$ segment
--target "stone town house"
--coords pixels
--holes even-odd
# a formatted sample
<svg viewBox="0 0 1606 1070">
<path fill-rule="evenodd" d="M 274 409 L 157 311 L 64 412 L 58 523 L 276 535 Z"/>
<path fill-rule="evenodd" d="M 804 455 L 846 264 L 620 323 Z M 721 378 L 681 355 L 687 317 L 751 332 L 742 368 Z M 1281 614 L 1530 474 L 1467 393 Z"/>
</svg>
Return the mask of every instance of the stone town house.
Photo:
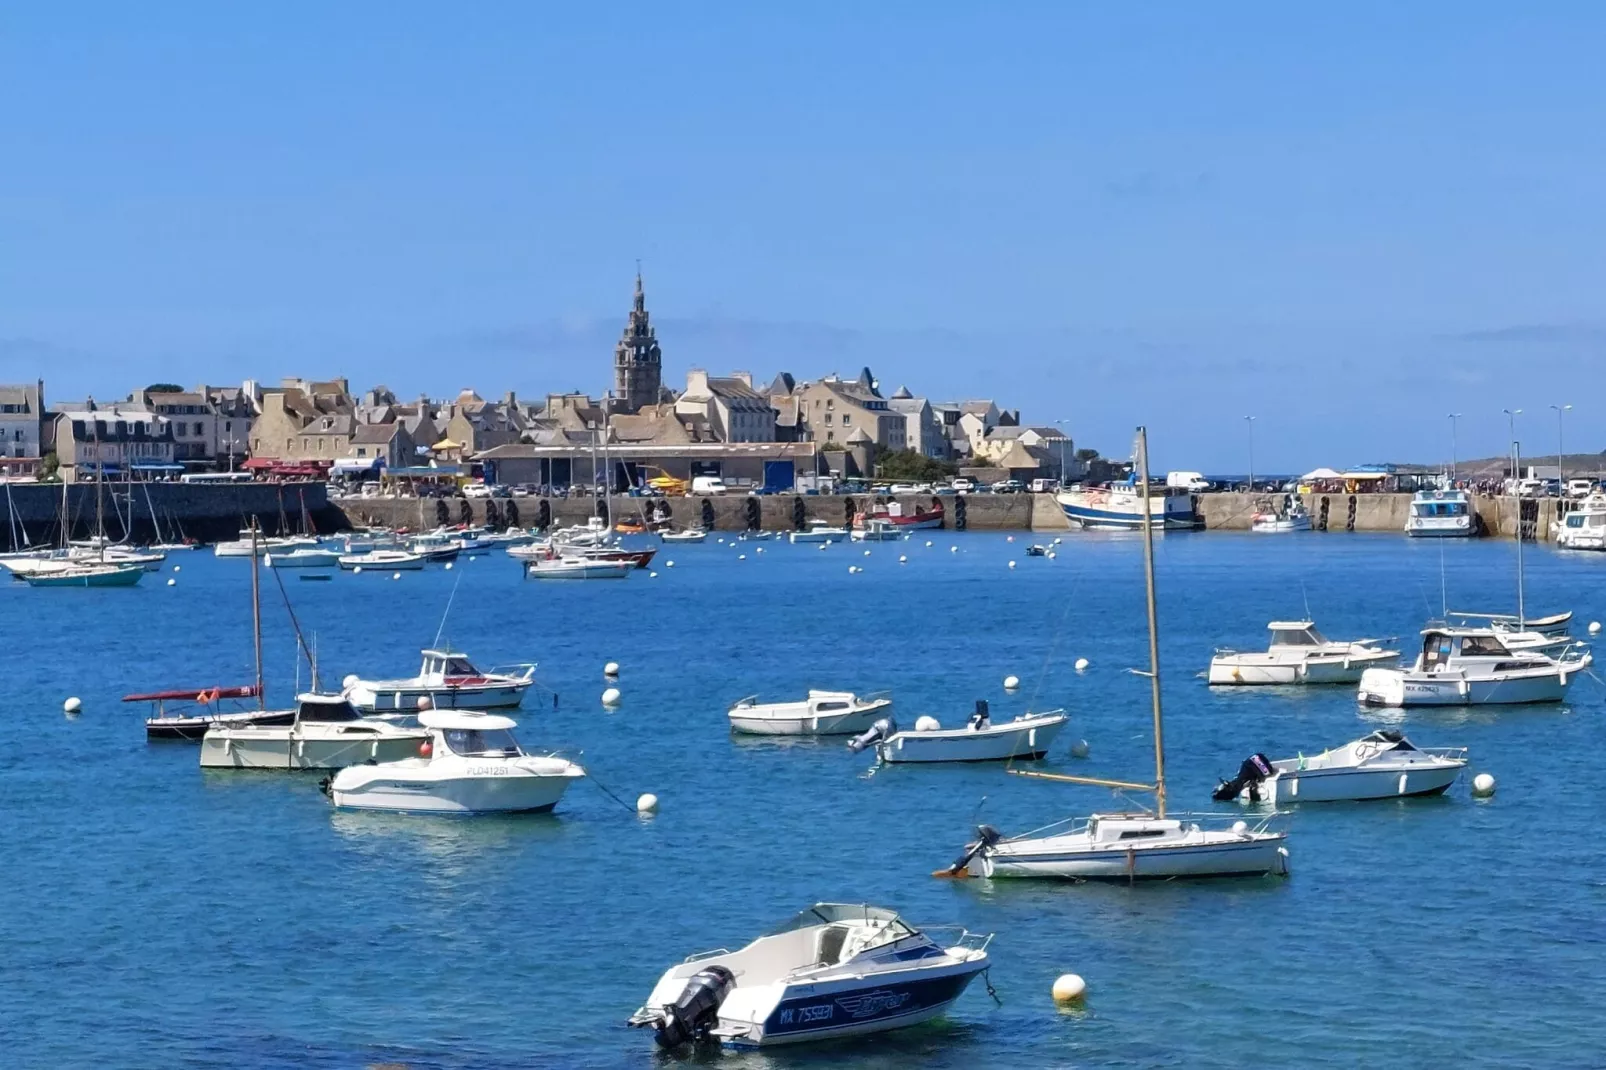
<svg viewBox="0 0 1606 1070">
<path fill-rule="evenodd" d="M 115 405 L 100 407 L 91 402 L 62 409 L 54 417 L 53 438 L 62 480 L 69 483 L 94 480 L 98 475 L 109 480 L 141 477 L 163 472 L 174 463 L 175 441 L 171 423 L 164 417 Z"/>
<path fill-rule="evenodd" d="M 43 405 L 44 397 L 43 381 L 39 379 L 35 384 L 7 385 L 0 386 L 0 468 L 11 474 L 30 474 L 35 471 L 42 454 L 42 443 L 45 430 Z"/>
<path fill-rule="evenodd" d="M 688 371 L 686 390 L 675 403 L 675 411 L 680 415 L 700 417 L 708 424 L 715 440 L 728 443 L 776 442 L 777 411 L 766 396 L 755 390 L 749 373 L 737 372 L 729 377 L 711 377 L 700 368 Z"/>
<path fill-rule="evenodd" d="M 164 417 L 172 424 L 175 444 L 174 461 L 192 468 L 239 463 L 246 457 L 255 415 L 254 401 L 245 389 L 212 387 L 202 384 L 192 391 L 172 392 L 141 391 L 129 398 L 129 408 Z"/>
<path fill-rule="evenodd" d="M 263 391 L 260 413 L 251 431 L 251 453 L 253 461 L 286 463 L 331 462 L 347 455 L 357 427 L 354 401 L 344 379 L 324 383 L 301 382 Z"/>
<path fill-rule="evenodd" d="M 797 391 L 801 419 L 808 430 L 799 438 L 814 442 L 820 449 L 841 448 L 860 431 L 878 448 L 893 451 L 907 448 L 906 418 L 903 414 L 891 410 L 886 399 L 879 397 L 863 380 L 849 381 L 828 377 L 820 381 L 802 384 Z"/>
</svg>

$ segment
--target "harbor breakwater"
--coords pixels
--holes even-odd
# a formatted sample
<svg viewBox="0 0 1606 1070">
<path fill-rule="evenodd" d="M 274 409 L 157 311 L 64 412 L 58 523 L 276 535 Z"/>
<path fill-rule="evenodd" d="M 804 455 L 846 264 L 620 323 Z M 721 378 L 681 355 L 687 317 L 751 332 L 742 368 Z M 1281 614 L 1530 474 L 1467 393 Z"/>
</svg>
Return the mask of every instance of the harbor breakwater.
<svg viewBox="0 0 1606 1070">
<path fill-rule="evenodd" d="M 1404 532 L 1413 495 L 1404 493 L 1313 493 L 1300 496 L 1311 517 L 1313 532 Z M 1540 499 L 1474 495 L 1472 500 L 1484 534 L 1515 538 L 1520 526 L 1524 539 L 1545 541 L 1551 538 L 1557 525 L 1575 503 L 1564 499 Z M 1248 530 L 1257 504 L 1272 495 L 1241 493 L 1208 493 L 1195 496 L 1196 509 L 1207 530 Z"/>
<path fill-rule="evenodd" d="M 303 530 L 303 512 L 311 517 L 313 531 L 330 531 L 346 525 L 344 515 L 330 506 L 325 483 L 286 483 L 189 484 L 155 483 L 106 483 L 98 496 L 98 508 L 108 538 L 143 543 L 189 538 L 207 542 L 234 539 L 253 516 L 266 534 Z M 64 504 L 61 484 L 9 484 L 3 496 L 8 508 L 7 517 L 0 521 L 0 542 L 7 550 L 59 543 Z M 66 485 L 65 506 L 71 539 L 94 536 L 97 526 L 97 488 L 92 482 Z"/>
</svg>

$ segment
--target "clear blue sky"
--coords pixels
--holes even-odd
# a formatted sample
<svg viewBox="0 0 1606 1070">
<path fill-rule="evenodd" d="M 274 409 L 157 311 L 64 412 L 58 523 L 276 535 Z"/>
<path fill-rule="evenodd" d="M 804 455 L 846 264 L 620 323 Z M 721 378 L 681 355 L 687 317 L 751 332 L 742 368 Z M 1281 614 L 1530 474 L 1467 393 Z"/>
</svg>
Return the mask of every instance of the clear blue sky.
<svg viewBox="0 0 1606 1070">
<path fill-rule="evenodd" d="M 152 382 L 343 375 L 403 392 L 602 390 L 639 256 L 672 383 L 690 366 L 812 376 L 870 364 L 882 381 L 939 399 L 990 396 L 1039 422 L 1068 417 L 1080 444 L 1124 454 L 1133 423 L 1149 422 L 1162 466 L 1241 472 L 1248 458 L 1243 415 L 1255 414 L 1256 467 L 1264 471 L 1389 459 L 1440 460 L 1449 452 L 1447 412 L 1460 411 L 1462 456 L 1502 452 L 1506 406 L 1526 409 L 1519 431 L 1529 452 L 1555 449 L 1554 403 L 1570 402 L 1569 448 L 1606 449 L 1606 167 L 1606 8 L 1584 4 L 957 4 L 187 3 L 12 5 L 0 35 L 0 381 L 45 377 L 50 395 L 111 397 Z"/>
</svg>

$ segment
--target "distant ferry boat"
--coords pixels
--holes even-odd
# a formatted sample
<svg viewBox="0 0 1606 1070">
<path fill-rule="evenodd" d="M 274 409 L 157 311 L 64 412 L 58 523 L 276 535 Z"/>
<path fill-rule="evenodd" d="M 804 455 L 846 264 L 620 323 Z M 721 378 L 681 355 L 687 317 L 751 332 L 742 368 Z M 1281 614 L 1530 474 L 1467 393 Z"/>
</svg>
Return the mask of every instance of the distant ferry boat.
<svg viewBox="0 0 1606 1070">
<path fill-rule="evenodd" d="M 1104 487 L 1075 486 L 1056 495 L 1056 500 L 1070 522 L 1084 528 L 1106 528 L 1136 530 L 1142 526 L 1142 487 L 1131 481 Z M 1186 488 L 1170 487 L 1150 482 L 1150 521 L 1161 530 L 1191 530 L 1197 525 L 1191 493 Z"/>
<path fill-rule="evenodd" d="M 1410 512 L 1405 527 L 1405 534 L 1415 537 L 1468 537 L 1477 534 L 1477 517 L 1472 507 L 1470 495 L 1465 490 L 1452 489 L 1448 490 L 1421 490 L 1416 493 L 1410 505 Z"/>
</svg>

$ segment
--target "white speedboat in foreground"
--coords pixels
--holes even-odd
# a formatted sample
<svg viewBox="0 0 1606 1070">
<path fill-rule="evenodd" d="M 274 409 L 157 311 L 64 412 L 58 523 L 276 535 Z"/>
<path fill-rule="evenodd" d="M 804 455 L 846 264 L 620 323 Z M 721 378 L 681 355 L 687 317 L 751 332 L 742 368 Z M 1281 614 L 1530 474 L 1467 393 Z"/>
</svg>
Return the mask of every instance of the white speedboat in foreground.
<svg viewBox="0 0 1606 1070">
<path fill-rule="evenodd" d="M 1497 631 L 1489 628 L 1431 627 L 1423 631 L 1422 651 L 1411 669 L 1368 669 L 1361 677 L 1358 697 L 1363 704 L 1391 706 L 1512 704 L 1562 701 L 1574 677 L 1590 665 L 1593 656 L 1581 646 L 1569 646 L 1556 656 L 1537 650 L 1511 650 Z"/>
<path fill-rule="evenodd" d="M 893 699 L 883 691 L 861 697 L 851 692 L 811 690 L 803 701 L 759 704 L 756 695 L 741 699 L 729 709 L 728 716 L 732 730 L 744 733 L 766 735 L 836 735 L 862 733 L 875 722 L 877 716 L 891 707 Z"/>
<path fill-rule="evenodd" d="M 697 954 L 665 972 L 628 1024 L 653 1029 L 659 1046 L 670 1051 L 705 1039 L 743 1047 L 763 1047 L 883 1032 L 915 1024 L 941 1015 L 989 965 L 986 948 L 991 938 L 959 929 L 953 943 L 946 946 L 884 907 L 821 903 L 805 911 L 742 948 Z"/>
<path fill-rule="evenodd" d="M 354 571 L 360 569 L 380 571 L 387 570 L 422 570 L 425 566 L 425 557 L 419 554 L 398 550 L 375 549 L 364 553 L 346 554 L 338 556 L 338 564 L 341 569 Z"/>
<path fill-rule="evenodd" d="M 1396 729 L 1380 729 L 1355 742 L 1308 757 L 1272 760 L 1259 753 L 1245 760 L 1237 776 L 1220 784 L 1214 794 L 1215 801 L 1237 801 L 1275 805 L 1286 803 L 1369 800 L 1441 794 L 1448 789 L 1467 765 L 1466 748 L 1417 748 Z"/>
<path fill-rule="evenodd" d="M 791 532 L 788 537 L 791 543 L 827 543 L 843 541 L 849 537 L 849 530 L 845 527 L 834 526 L 823 520 L 816 519 L 810 521 L 804 530 Z"/>
<path fill-rule="evenodd" d="M 848 744 L 855 753 L 873 745 L 881 762 L 892 763 L 966 762 L 1039 759 L 1046 755 L 1053 741 L 1069 718 L 1062 710 L 1027 715 L 1004 722 L 991 722 L 986 701 L 978 701 L 976 711 L 964 728 L 943 730 L 934 717 L 920 717 L 913 731 L 900 731 L 891 718 L 883 718 L 862 735 Z"/>
<path fill-rule="evenodd" d="M 209 727 L 201 741 L 200 766 L 206 768 L 285 770 L 337 769 L 369 761 L 385 763 L 415 756 L 428 737 L 426 730 L 401 727 L 381 721 L 363 718 L 341 695 L 307 693 L 298 696 L 294 719 L 289 725 L 234 725 Z"/>
<path fill-rule="evenodd" d="M 449 650 L 422 650 L 422 660 L 418 674 L 413 678 L 371 680 L 349 675 L 344 682 L 344 694 L 355 708 L 368 712 L 399 712 L 411 715 L 420 709 L 420 701 L 426 699 L 436 709 L 485 709 L 518 707 L 533 681 L 535 664 L 526 664 L 482 672 L 463 654 Z"/>
<path fill-rule="evenodd" d="M 385 763 L 352 765 L 340 770 L 323 786 L 335 805 L 342 808 L 451 814 L 548 812 L 556 805 L 571 782 L 586 775 L 579 765 L 554 755 L 525 754 L 511 733 L 517 724 L 506 716 L 462 710 L 427 710 L 417 719 L 430 738 L 418 748 L 418 756 Z"/>
<path fill-rule="evenodd" d="M 1240 652 L 1229 649 L 1219 649 L 1209 664 L 1208 683 L 1219 686 L 1356 683 L 1364 670 L 1399 658 L 1399 651 L 1382 648 L 1377 640 L 1332 641 L 1325 638 L 1309 620 L 1301 621 L 1274 621 L 1267 625 L 1272 637 L 1266 652 Z"/>
</svg>

